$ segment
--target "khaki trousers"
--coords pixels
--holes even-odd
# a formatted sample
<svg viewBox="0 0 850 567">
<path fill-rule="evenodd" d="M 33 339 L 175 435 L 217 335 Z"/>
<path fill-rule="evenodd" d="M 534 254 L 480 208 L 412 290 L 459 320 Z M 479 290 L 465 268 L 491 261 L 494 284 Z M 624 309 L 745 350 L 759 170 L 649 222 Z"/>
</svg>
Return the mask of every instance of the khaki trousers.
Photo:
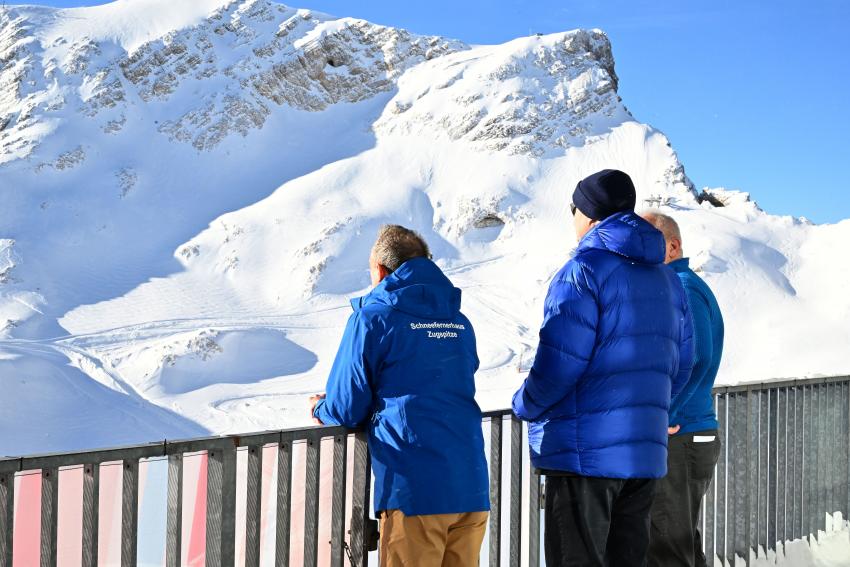
<svg viewBox="0 0 850 567">
<path fill-rule="evenodd" d="M 380 513 L 380 566 L 388 567 L 477 567 L 488 516 L 488 512 L 406 516 L 399 510 L 391 510 Z"/>
</svg>

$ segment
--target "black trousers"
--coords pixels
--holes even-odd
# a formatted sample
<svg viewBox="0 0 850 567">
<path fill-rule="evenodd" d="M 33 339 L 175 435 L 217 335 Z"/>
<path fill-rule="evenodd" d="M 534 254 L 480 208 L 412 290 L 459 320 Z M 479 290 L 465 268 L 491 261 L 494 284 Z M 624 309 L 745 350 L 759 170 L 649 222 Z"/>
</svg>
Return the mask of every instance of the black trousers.
<svg viewBox="0 0 850 567">
<path fill-rule="evenodd" d="M 656 481 L 651 479 L 615 479 L 572 476 L 561 476 L 543 471 L 546 476 L 545 493 L 544 547 L 547 567 L 641 567 L 645 566 L 650 526 L 649 517 Z"/>
<path fill-rule="evenodd" d="M 711 481 L 721 448 L 717 430 L 710 430 L 670 437 L 668 445 L 668 475 L 659 481 L 651 516 L 651 535 L 648 562 L 649 567 L 706 567 L 707 564 L 698 530 L 700 503 Z"/>
</svg>

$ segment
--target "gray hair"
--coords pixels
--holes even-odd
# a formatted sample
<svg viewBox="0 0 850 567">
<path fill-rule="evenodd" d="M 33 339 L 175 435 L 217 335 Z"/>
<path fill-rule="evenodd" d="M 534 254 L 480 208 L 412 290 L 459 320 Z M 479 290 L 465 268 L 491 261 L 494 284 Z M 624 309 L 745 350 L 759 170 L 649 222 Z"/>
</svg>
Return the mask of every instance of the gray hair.
<svg viewBox="0 0 850 567">
<path fill-rule="evenodd" d="M 681 232 L 678 224 L 674 219 L 658 210 L 652 209 L 641 212 L 640 215 L 662 233 L 667 241 L 675 238 L 682 242 Z"/>
<path fill-rule="evenodd" d="M 384 225 L 379 229 L 376 241 L 371 252 L 372 257 L 378 264 L 383 266 L 391 272 L 395 271 L 405 262 L 413 258 L 422 257 L 431 258 L 431 252 L 423 237 L 416 232 L 399 225 Z"/>
</svg>

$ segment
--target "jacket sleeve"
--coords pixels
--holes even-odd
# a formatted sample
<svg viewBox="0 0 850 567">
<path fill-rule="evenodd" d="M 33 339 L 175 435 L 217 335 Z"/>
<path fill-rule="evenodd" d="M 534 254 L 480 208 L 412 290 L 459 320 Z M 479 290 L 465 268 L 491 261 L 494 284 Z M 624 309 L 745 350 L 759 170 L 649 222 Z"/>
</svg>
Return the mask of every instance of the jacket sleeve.
<svg viewBox="0 0 850 567">
<path fill-rule="evenodd" d="M 529 421 L 536 420 L 570 394 L 588 366 L 595 345 L 598 320 L 598 307 L 594 287 L 588 274 L 577 262 L 572 261 L 571 266 L 551 284 L 545 301 L 544 320 L 539 335 L 539 343 L 534 362 L 527 378 L 514 396 L 512 405 L 514 413 L 521 419 Z"/>
<path fill-rule="evenodd" d="M 373 407 L 372 376 L 371 368 L 367 358 L 368 352 L 368 330 L 359 311 L 352 314 L 349 319 L 327 382 L 326 397 L 316 405 L 313 415 L 326 425 L 340 425 L 352 428 L 359 427 L 369 418 Z"/>
<path fill-rule="evenodd" d="M 686 285 L 685 287 L 693 325 L 693 370 L 690 377 L 684 387 L 672 401 L 670 409 L 670 424 L 674 425 L 678 413 L 693 395 L 700 385 L 699 381 L 702 377 L 702 369 L 712 360 L 713 352 L 710 319 L 710 312 L 708 303 L 699 291 Z"/>
<path fill-rule="evenodd" d="M 679 353 L 679 365 L 678 372 L 672 383 L 671 392 L 671 402 L 670 415 L 674 413 L 674 408 L 680 408 L 693 393 L 695 385 L 691 384 L 691 389 L 685 392 L 694 367 L 694 334 L 693 319 L 684 288 L 682 288 L 682 297 L 683 315 L 681 323 L 681 339 Z M 680 397 L 684 393 L 686 397 Z"/>
</svg>

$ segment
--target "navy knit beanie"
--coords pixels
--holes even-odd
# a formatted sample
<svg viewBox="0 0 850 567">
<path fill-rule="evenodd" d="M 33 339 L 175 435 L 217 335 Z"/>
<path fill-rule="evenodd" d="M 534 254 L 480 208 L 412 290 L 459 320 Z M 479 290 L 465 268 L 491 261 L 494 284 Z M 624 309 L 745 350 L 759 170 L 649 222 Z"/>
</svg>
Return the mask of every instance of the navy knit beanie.
<svg viewBox="0 0 850 567">
<path fill-rule="evenodd" d="M 634 185 L 630 177 L 623 171 L 607 169 L 598 172 L 585 178 L 578 183 L 572 197 L 574 206 L 590 219 L 597 220 L 602 220 L 615 213 L 623 211 L 633 211 L 636 203 L 636 193 Z"/>
</svg>

